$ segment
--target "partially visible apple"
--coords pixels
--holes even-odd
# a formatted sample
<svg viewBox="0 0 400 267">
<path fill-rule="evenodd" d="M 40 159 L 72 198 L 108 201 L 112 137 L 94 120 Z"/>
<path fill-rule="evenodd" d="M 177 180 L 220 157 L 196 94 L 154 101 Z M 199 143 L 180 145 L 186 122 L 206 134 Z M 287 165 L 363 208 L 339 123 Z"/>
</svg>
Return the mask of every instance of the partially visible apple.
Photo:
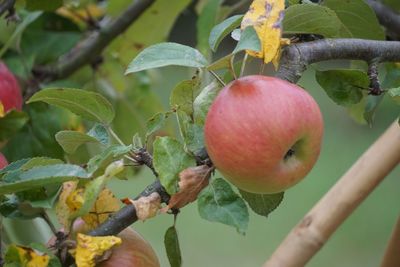
<svg viewBox="0 0 400 267">
<path fill-rule="evenodd" d="M 312 169 L 319 155 L 323 132 L 323 120 L 319 107 L 313 98 L 303 89 L 296 85 L 274 77 L 255 75 L 240 78 L 232 82 L 222 89 L 210 108 L 205 121 L 205 142 L 207 151 L 216 168 L 230 181 L 239 188 L 247 192 L 267 194 L 280 192 L 285 190 L 297 183 Z"/>
<path fill-rule="evenodd" d="M 3 106 L 4 112 L 5 113 L 12 109 L 21 110 L 23 101 L 22 98 L 20 87 L 16 79 L 13 74 L 12 74 L 4 63 L 0 62 L 0 101 Z"/>
<path fill-rule="evenodd" d="M 122 244 L 114 248 L 110 258 L 105 261 L 100 263 L 98 266 L 103 267 L 159 267 L 160 265 L 159 261 L 155 252 L 147 241 L 144 239 L 136 232 L 130 228 L 127 228 L 118 235 L 122 240 Z"/>
<path fill-rule="evenodd" d="M 8 162 L 4 155 L 1 153 L 0 154 L 0 169 L 2 169 L 8 165 Z"/>
</svg>

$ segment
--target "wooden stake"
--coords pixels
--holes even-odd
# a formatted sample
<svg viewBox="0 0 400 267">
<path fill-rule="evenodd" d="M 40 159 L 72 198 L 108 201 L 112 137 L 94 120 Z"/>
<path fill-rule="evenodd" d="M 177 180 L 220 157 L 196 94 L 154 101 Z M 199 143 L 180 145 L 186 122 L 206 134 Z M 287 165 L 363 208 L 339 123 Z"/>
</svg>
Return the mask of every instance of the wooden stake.
<svg viewBox="0 0 400 267">
<path fill-rule="evenodd" d="M 264 265 L 262 267 L 297 267 L 304 266 L 324 244 L 332 234 L 354 210 L 392 170 L 400 163 L 400 129 L 397 119 L 380 138 L 368 149 L 340 179 L 311 210 L 288 235 Z"/>
<path fill-rule="evenodd" d="M 393 231 L 386 249 L 386 251 L 381 264 L 380 266 L 383 267 L 399 267 L 400 265 L 400 217 L 399 217 Z"/>
</svg>

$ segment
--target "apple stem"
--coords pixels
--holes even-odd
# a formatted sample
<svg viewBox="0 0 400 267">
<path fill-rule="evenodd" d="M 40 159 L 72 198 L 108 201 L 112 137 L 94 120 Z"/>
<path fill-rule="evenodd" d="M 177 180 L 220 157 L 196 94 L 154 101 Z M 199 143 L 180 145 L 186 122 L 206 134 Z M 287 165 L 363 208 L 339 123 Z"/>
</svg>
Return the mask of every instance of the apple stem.
<svg viewBox="0 0 400 267">
<path fill-rule="evenodd" d="M 234 67 L 234 55 L 233 55 L 230 60 L 229 62 L 230 70 L 235 80 L 237 79 L 237 77 Z"/>
<path fill-rule="evenodd" d="M 224 82 L 214 71 L 210 70 L 209 71 L 218 81 L 219 82 L 225 87 L 226 85 Z"/>
<path fill-rule="evenodd" d="M 333 233 L 344 221 L 378 185 L 400 162 L 400 127 L 396 120 L 388 129 L 353 165 L 325 195 L 304 217 L 300 222 L 287 236 L 264 265 L 264 267 L 287 266 L 296 267 L 305 266 L 310 259 L 319 251 Z"/>
<path fill-rule="evenodd" d="M 242 63 L 239 77 L 242 77 L 244 73 L 245 67 L 248 59 L 248 55 L 246 52 L 245 55 L 244 55 Z"/>
<path fill-rule="evenodd" d="M 260 67 L 260 69 L 259 74 L 262 75 L 263 75 L 265 67 L 265 64 L 263 60 Z"/>
</svg>

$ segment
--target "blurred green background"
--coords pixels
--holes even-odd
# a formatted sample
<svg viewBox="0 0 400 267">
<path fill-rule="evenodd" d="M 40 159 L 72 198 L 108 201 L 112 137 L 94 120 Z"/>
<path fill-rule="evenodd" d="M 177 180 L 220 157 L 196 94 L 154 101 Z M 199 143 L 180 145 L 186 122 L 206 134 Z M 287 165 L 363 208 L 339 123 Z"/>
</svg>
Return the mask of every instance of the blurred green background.
<svg viewBox="0 0 400 267">
<path fill-rule="evenodd" d="M 197 211 L 197 205 L 194 203 L 182 209 L 177 222 L 184 267 L 222 266 L 239 267 L 260 267 L 290 231 L 339 178 L 390 124 L 400 113 L 399 107 L 386 97 L 378 110 L 373 128 L 355 123 L 343 108 L 333 103 L 315 81 L 313 66 L 304 75 L 300 82 L 316 99 L 321 108 L 325 123 L 325 136 L 320 158 L 313 170 L 301 183 L 286 192 L 283 203 L 266 219 L 251 212 L 249 228 L 245 236 L 239 235 L 235 229 L 218 223 L 211 223 L 200 218 Z M 394 224 L 400 213 L 400 169 L 396 168 L 339 229 L 307 266 L 316 267 L 326 266 L 333 267 L 367 267 L 378 266 Z M 132 226 L 148 240 L 155 249 L 160 259 L 162 267 L 169 266 L 164 247 L 163 237 L 167 228 L 173 224 L 173 216 L 164 214 L 144 222 L 137 222 Z M 191 77 L 194 71 L 181 68 L 165 68 L 149 72 L 152 80 L 152 88 L 162 99 L 165 109 L 168 107 L 168 98 L 171 91 L 178 82 Z M 148 170 L 142 169 L 138 175 L 128 181 L 115 180 L 110 185 L 118 198 L 135 197 L 147 185 L 155 179 Z M 188 45 L 195 46 L 195 16 L 192 11 L 187 10 L 180 17 L 170 36 L 170 40 Z M 14 225 L 16 233 L 28 240 L 31 231 L 24 221 L 20 221 Z M 232 43 L 225 39 L 217 57 L 232 49 Z M 256 61 L 248 67 L 248 73 L 258 73 L 260 63 Z M 41 235 L 46 236 L 47 229 L 40 229 Z"/>
<path fill-rule="evenodd" d="M 181 248 L 183 255 L 184 266 L 198 267 L 203 266 L 229 266 L 233 267 L 254 266 L 261 266 L 292 228 L 304 215 L 329 189 L 352 164 L 396 118 L 400 109 L 389 99 L 385 99 L 376 116 L 373 128 L 359 125 L 352 120 L 344 109 L 333 103 L 315 81 L 313 70 L 309 70 L 299 83 L 311 92 L 320 105 L 325 120 L 325 136 L 320 158 L 313 170 L 301 183 L 286 192 L 285 199 L 278 209 L 267 218 L 251 214 L 249 229 L 245 236 L 239 235 L 234 229 L 224 225 L 203 220 L 198 215 L 196 202 L 182 209 L 178 218 L 177 225 Z M 396 168 L 338 230 L 307 266 L 328 266 L 333 267 L 378 266 L 393 226 L 400 213 L 400 169 Z M 173 217 L 169 215 L 161 215 L 143 223 L 139 222 L 133 225 L 154 247 L 161 261 L 161 266 L 169 266 L 163 244 L 164 231 L 173 223 Z M 154 179 L 147 170 L 143 170 L 131 183 L 130 187 L 123 181 L 115 181 L 111 186 L 119 197 L 134 196 Z M 168 68 L 161 71 L 156 80 L 156 90 L 158 94 L 167 96 L 174 85 L 186 72 L 179 69 Z"/>
</svg>

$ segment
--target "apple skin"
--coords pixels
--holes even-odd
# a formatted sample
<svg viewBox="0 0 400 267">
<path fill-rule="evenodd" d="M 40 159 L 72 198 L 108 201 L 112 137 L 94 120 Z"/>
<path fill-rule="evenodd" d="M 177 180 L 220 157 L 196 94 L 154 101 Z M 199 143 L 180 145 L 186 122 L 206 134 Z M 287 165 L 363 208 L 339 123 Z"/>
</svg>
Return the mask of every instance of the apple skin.
<svg viewBox="0 0 400 267">
<path fill-rule="evenodd" d="M 5 113 L 12 109 L 21 110 L 23 101 L 19 84 L 13 74 L 12 74 L 4 63 L 0 62 L 0 101 L 4 108 Z"/>
<path fill-rule="evenodd" d="M 205 120 L 205 145 L 211 160 L 224 177 L 240 189 L 251 193 L 268 194 L 281 192 L 296 184 L 307 175 L 314 165 L 319 155 L 323 133 L 323 119 L 317 103 L 305 90 L 296 85 L 278 78 L 256 75 L 239 78 L 223 88 L 212 104 Z"/>
<path fill-rule="evenodd" d="M 1 153 L 0 154 L 0 169 L 2 169 L 8 165 L 8 162 L 4 155 Z"/>
<path fill-rule="evenodd" d="M 122 240 L 122 244 L 114 248 L 110 258 L 107 260 L 97 265 L 103 267 L 160 267 L 159 261 L 155 252 L 148 242 L 140 236 L 137 232 L 130 228 L 127 228 L 118 235 Z"/>
</svg>

